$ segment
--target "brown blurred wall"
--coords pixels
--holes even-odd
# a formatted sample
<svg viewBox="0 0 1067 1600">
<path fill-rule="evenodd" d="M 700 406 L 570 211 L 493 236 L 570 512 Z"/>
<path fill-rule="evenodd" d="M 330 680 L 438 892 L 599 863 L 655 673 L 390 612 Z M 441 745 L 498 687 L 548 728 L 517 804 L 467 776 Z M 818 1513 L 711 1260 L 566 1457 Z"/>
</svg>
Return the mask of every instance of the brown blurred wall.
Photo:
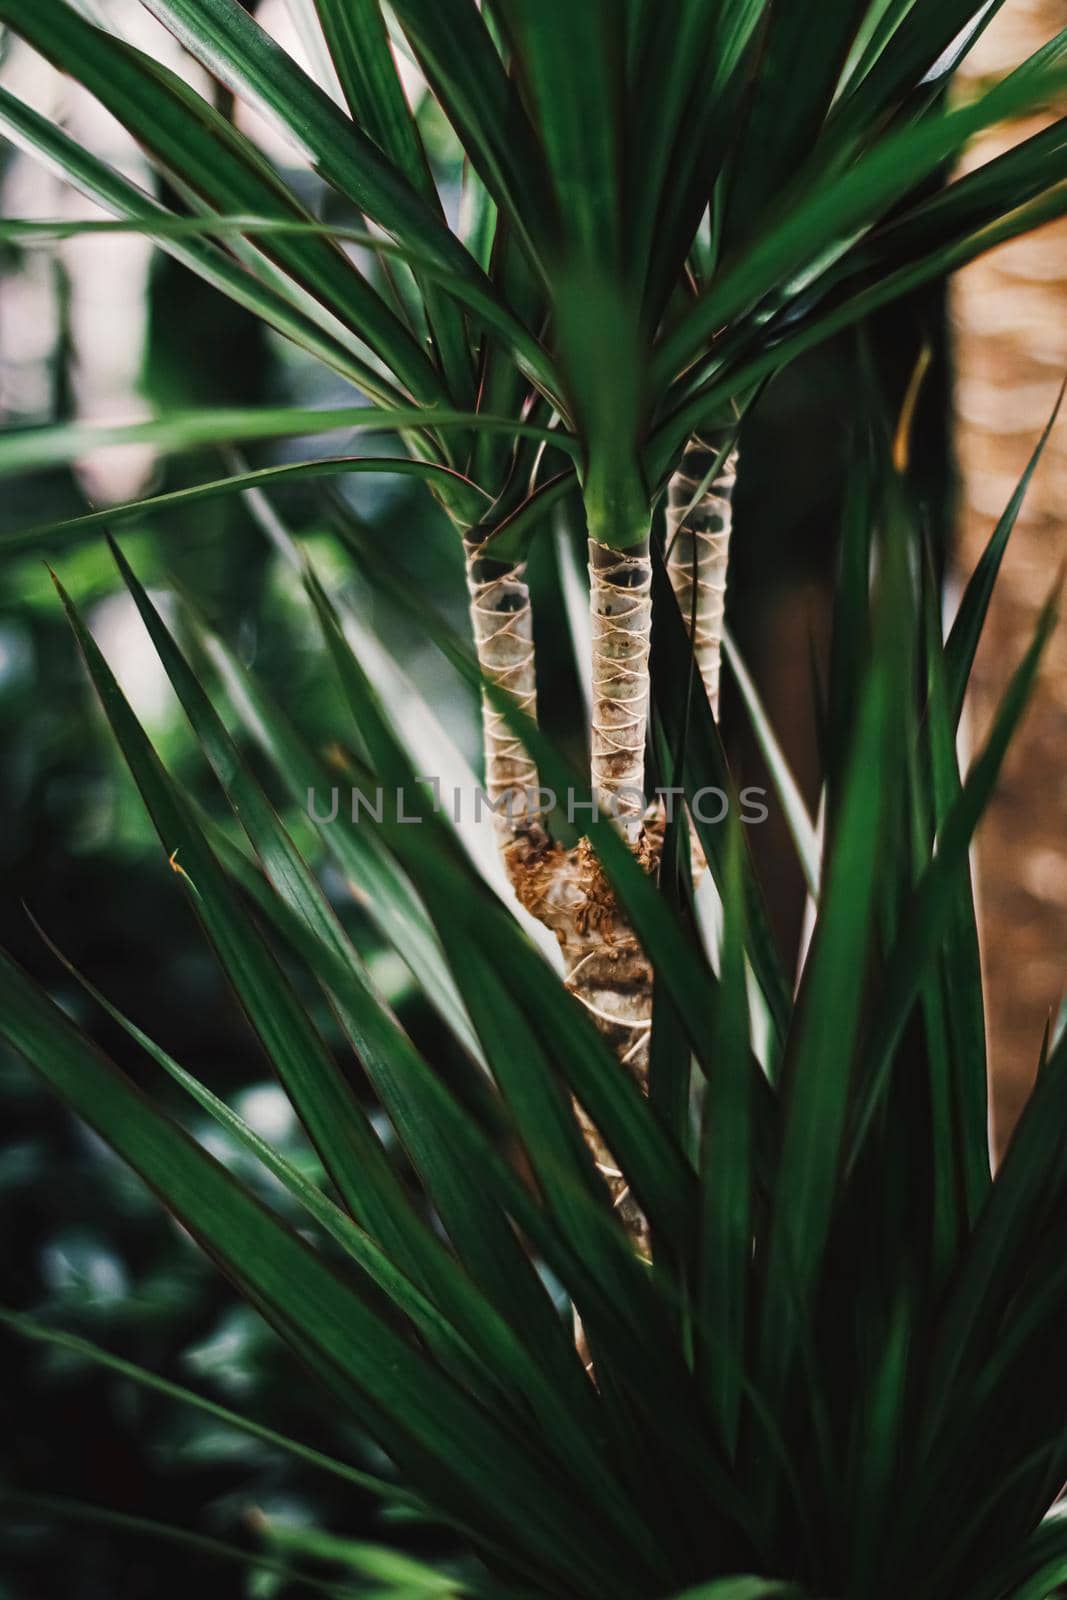
<svg viewBox="0 0 1067 1600">
<path fill-rule="evenodd" d="M 1035 700 L 1010 755 L 978 841 L 978 887 L 997 1145 L 1001 1147 L 1032 1084 L 1046 1018 L 1058 1009 L 1067 981 L 1067 619 L 1051 641 Z M 951 293 L 957 364 L 958 454 L 962 480 L 957 568 L 964 578 L 972 570 L 1048 418 L 1067 369 L 1067 225 L 1067 219 L 995 251 L 958 274 Z M 999 696 L 1029 642 L 1037 615 L 1067 554 L 1067 414 L 1061 416 L 1014 532 L 976 666 L 967 730 L 972 750 L 984 735 Z M 1000 76 L 1067 25 L 1067 0 L 1008 0 L 968 61 L 969 80 Z M 1053 113 L 990 132 L 970 152 L 967 165 L 979 164 L 1053 120 Z"/>
</svg>

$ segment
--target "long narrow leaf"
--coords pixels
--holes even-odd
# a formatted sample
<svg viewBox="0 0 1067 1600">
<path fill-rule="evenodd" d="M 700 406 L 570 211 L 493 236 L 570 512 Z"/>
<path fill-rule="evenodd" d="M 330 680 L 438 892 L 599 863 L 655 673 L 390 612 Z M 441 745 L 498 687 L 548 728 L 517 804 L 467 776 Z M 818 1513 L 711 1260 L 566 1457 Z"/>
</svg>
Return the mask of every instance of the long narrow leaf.
<svg viewBox="0 0 1067 1600">
<path fill-rule="evenodd" d="M 580 1539 L 568 1537 L 569 1516 L 553 1479 L 535 1466 L 530 1445 L 500 1429 L 344 1287 L 306 1245 L 251 1198 L 220 1166 L 150 1104 L 96 1052 L 6 956 L 0 955 L 0 1032 L 161 1195 L 210 1253 L 285 1329 L 295 1323 L 303 1345 L 325 1369 L 348 1381 L 365 1424 L 402 1465 L 427 1484 L 446 1510 L 495 1520 L 534 1570 L 561 1572 L 592 1600 L 618 1560 L 619 1542 L 606 1542 L 591 1520 L 584 1523 Z"/>
<path fill-rule="evenodd" d="M 9 23 L 55 64 L 85 85 L 146 147 L 178 179 L 219 210 L 309 220 L 308 214 L 246 138 L 236 132 L 231 123 L 168 69 L 87 23 L 63 0 L 43 0 L 30 11 L 11 0 L 0 0 L 0 19 Z M 272 257 L 359 334 L 416 399 L 430 403 L 447 398 L 437 374 L 411 334 L 337 247 L 320 238 L 293 239 L 270 235 L 265 244 Z M 334 115 L 341 116 L 329 98 L 316 90 Z M 234 8 L 252 29 L 254 25 L 236 3 Z"/>
<path fill-rule="evenodd" d="M 958 726 L 969 680 L 989 603 L 1007 544 L 1033 477 L 1059 415 L 1067 388 L 1067 383 L 1061 388 L 1051 415 L 1030 459 L 967 585 L 945 647 L 945 667 L 948 678 L 948 694 L 953 726 Z"/>
<path fill-rule="evenodd" d="M 428 254 L 450 273 L 472 279 L 481 277 L 473 260 L 443 222 L 366 133 L 349 119 L 235 0 L 144 0 L 145 6 L 173 31 L 190 52 L 233 89 L 290 132 L 329 182 L 395 237 Z"/>
<path fill-rule="evenodd" d="M 56 583 L 98 696 L 163 844 L 222 963 L 266 1051 L 347 1206 L 419 1281 L 422 1226 L 404 1202 L 399 1184 L 348 1083 L 329 1055 L 266 944 L 236 903 L 215 860 L 127 704 L 99 650 L 64 591 Z"/>
<path fill-rule="evenodd" d="M 450 469 L 431 463 L 393 456 L 379 457 L 327 457 L 248 471 L 110 507 L 100 511 L 14 531 L 0 536 L 0 551 L 11 551 L 44 544 L 51 546 L 73 542 L 95 530 L 128 521 L 137 522 L 166 511 L 220 497 L 313 478 L 365 473 L 416 477 L 430 484 L 444 484 L 452 504 L 458 506 L 467 497 L 472 508 L 486 501 L 472 483 Z"/>
<path fill-rule="evenodd" d="M 830 240 L 843 237 L 877 217 L 985 127 L 1054 95 L 1063 83 L 1063 61 L 1032 70 L 1021 69 L 972 106 L 961 107 L 885 138 L 877 148 L 846 172 L 826 178 L 753 244 L 695 305 L 661 347 L 656 367 L 667 377 L 680 370 L 699 353 L 712 335 L 823 249 Z"/>
<path fill-rule="evenodd" d="M 55 1348 L 113 1371 L 121 1377 L 153 1390 L 182 1405 L 199 1411 L 226 1427 L 245 1434 L 274 1449 L 280 1450 L 309 1465 L 338 1477 L 350 1485 L 383 1501 L 406 1504 L 424 1513 L 424 1504 L 399 1486 L 355 1468 L 128 1361 L 79 1336 L 53 1328 L 24 1315 L 0 1310 L 0 1323 L 23 1338 Z"/>
<path fill-rule="evenodd" d="M 539 1412 L 547 1438 L 569 1442 L 568 1455 L 576 1461 L 587 1455 L 586 1432 L 597 1425 L 587 1386 L 579 1380 L 573 1349 L 560 1366 L 565 1348 L 562 1332 L 508 1223 L 482 1203 L 475 1234 L 476 1187 L 464 1181 L 464 1171 L 431 1135 L 417 1135 L 419 1118 L 432 1116 L 426 1073 L 396 1028 L 388 1029 L 367 983 L 358 981 L 354 955 L 316 883 L 226 733 L 223 726 L 138 581 L 114 546 L 121 572 L 198 737 L 279 894 L 317 939 L 328 946 L 346 971 L 340 997 L 342 1018 L 360 1049 L 371 1080 L 381 1086 L 386 1109 L 398 1113 L 398 1131 L 406 1145 L 414 1142 L 418 1170 L 430 1173 L 446 1226 L 463 1226 L 458 1244 L 499 1307 L 512 1315 L 521 1305 L 527 1338 L 547 1347 L 548 1364 L 568 1398 L 562 1414 L 536 1367 L 500 1316 L 470 1291 L 463 1277 L 449 1270 L 433 1248 L 411 1245 L 424 1277 L 467 1341 L 486 1356 L 486 1370 L 509 1374 Z M 369 1258 L 363 1264 L 389 1294 L 411 1296 L 405 1283 L 391 1284 L 388 1263 Z M 324 1209 L 316 1192 L 299 1196 L 336 1235 L 336 1219 Z M 595 1455 L 585 1460 L 585 1474 L 592 1488 L 601 1476 Z M 570 1411 L 585 1413 L 586 1433 L 572 1429 Z M 257 1147 L 258 1157 L 276 1171 L 278 1157 Z M 426 1322 L 425 1306 L 405 1307 L 414 1321 Z M 346 1248 L 367 1250 L 362 1240 L 342 1241 Z M 212 1115 L 227 1115 L 212 1100 Z M 276 1172 L 291 1185 L 293 1174 Z M 247 1143 L 245 1131 L 230 1128 Z"/>
<path fill-rule="evenodd" d="M 179 218 L 0 85 L 0 127 L 5 135 L 83 193 L 122 220 L 120 226 L 143 233 L 193 272 L 358 385 L 375 400 L 393 405 L 403 401 L 403 393 L 360 356 L 359 347 L 339 322 L 332 332 L 320 325 L 283 294 L 262 282 L 201 236 L 205 229 L 200 219 Z"/>
<path fill-rule="evenodd" d="M 349 429 L 391 431 L 423 428 L 472 427 L 537 439 L 571 452 L 575 443 L 566 434 L 505 418 L 434 409 L 353 406 L 320 410 L 294 407 L 233 408 L 175 412 L 148 422 L 106 426 L 72 423 L 9 430 L 0 441 L 0 477 L 24 470 L 66 464 L 96 449 L 131 444 L 151 444 L 164 451 L 177 451 L 208 445 L 311 435 Z"/>
<path fill-rule="evenodd" d="M 929 953 L 937 947 L 951 899 L 950 886 L 970 846 L 974 832 L 992 792 L 1011 737 L 1027 705 L 1043 652 L 1057 615 L 1055 594 L 1043 608 L 1031 644 L 1008 686 L 987 739 L 941 829 L 937 854 L 917 888 L 886 972 L 881 1000 L 867 1046 L 869 1066 L 856 1111 L 852 1148 L 854 1159 L 879 1102 L 894 1048 L 902 1030 Z"/>
</svg>

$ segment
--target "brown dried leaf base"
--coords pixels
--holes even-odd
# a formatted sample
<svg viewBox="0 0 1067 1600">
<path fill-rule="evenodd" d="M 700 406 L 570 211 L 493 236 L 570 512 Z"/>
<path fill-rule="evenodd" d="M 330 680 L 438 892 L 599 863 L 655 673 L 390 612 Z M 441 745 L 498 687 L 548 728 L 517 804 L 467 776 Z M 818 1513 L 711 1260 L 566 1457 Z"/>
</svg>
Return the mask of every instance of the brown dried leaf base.
<svg viewBox="0 0 1067 1600">
<path fill-rule="evenodd" d="M 625 920 L 588 838 L 567 851 L 537 828 L 521 834 L 504 850 L 508 871 L 520 903 L 557 936 L 566 964 L 566 985 L 584 1007 L 622 1065 L 646 1093 L 648 1082 L 648 1056 L 652 1017 L 652 969 L 640 945 Z M 575 1109 L 588 1146 L 609 1187 L 616 1210 L 636 1250 L 646 1259 L 651 1256 L 647 1222 L 600 1133 L 582 1107 Z M 640 863 L 649 873 L 658 869 L 663 833 L 662 811 L 647 817 L 635 850 Z"/>
</svg>

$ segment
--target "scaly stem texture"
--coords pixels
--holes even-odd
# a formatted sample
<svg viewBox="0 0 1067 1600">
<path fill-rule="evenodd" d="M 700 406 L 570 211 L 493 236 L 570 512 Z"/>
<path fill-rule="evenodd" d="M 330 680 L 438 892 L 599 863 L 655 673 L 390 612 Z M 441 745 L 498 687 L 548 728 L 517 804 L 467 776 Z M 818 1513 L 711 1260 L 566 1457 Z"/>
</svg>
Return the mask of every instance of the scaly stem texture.
<svg viewBox="0 0 1067 1600">
<path fill-rule="evenodd" d="M 610 1045 L 623 1068 L 646 1087 L 652 1003 L 652 975 L 648 960 L 622 914 L 587 839 L 569 851 L 550 841 L 542 830 L 526 827 L 504 848 L 510 875 L 520 902 L 557 936 L 565 962 L 567 985 Z M 651 569 L 648 540 L 620 552 L 591 537 L 589 544 L 593 695 L 591 762 L 593 793 L 601 813 L 614 818 L 643 865 L 654 871 L 660 845 L 659 828 L 645 826 L 644 753 L 648 700 L 648 662 L 651 616 Z M 648 1227 L 598 1130 L 578 1106 L 577 1111 L 589 1147 L 608 1184 L 618 1212 L 637 1250 L 649 1256 Z"/>
<path fill-rule="evenodd" d="M 567 985 L 612 1047 L 623 1068 L 646 1087 L 652 1002 L 652 975 L 648 961 L 622 915 L 587 839 L 568 851 L 548 839 L 528 800 L 537 790 L 537 768 L 500 713 L 483 701 L 486 784 L 491 803 L 510 802 L 510 820 L 499 816 L 501 843 L 511 880 L 521 903 L 557 935 L 566 965 Z M 648 540 L 620 552 L 591 537 L 589 550 L 593 693 L 591 757 L 594 796 L 602 812 L 614 818 L 644 866 L 654 871 L 660 843 L 658 828 L 645 828 L 644 751 L 649 693 L 648 664 L 651 621 L 651 568 Z M 530 715 L 535 715 L 536 689 L 530 601 L 522 566 L 495 560 L 483 551 L 486 530 L 472 527 L 464 536 L 473 629 L 480 667 Z M 647 1258 L 650 1250 L 646 1223 L 598 1130 L 577 1106 L 584 1134 L 634 1246 Z"/>
<path fill-rule="evenodd" d="M 592 632 L 592 677 L 591 776 L 597 805 L 616 819 L 619 827 L 634 847 L 640 839 L 644 813 L 644 753 L 649 692 L 648 665 L 651 625 L 651 567 L 648 539 L 621 551 L 589 538 L 590 605 Z"/>
<path fill-rule="evenodd" d="M 737 469 L 737 448 L 728 451 L 710 482 L 704 484 L 722 451 L 714 441 L 694 434 L 669 485 L 667 517 L 667 564 L 670 580 L 692 640 L 695 658 L 714 717 L 718 720 L 723 626 L 732 517 L 732 501 Z"/>
<path fill-rule="evenodd" d="M 524 563 L 512 564 L 482 553 L 488 529 L 476 527 L 467 530 L 463 537 L 471 617 L 478 661 L 484 676 L 508 692 L 519 708 L 531 718 L 536 718 L 536 682 L 531 609 Z M 486 789 L 503 839 L 519 833 L 527 823 L 532 801 L 536 807 L 537 767 L 517 736 L 510 730 L 504 715 L 483 696 L 482 704 Z"/>
<path fill-rule="evenodd" d="M 519 840 L 508 859 L 516 894 L 527 909 L 556 934 L 564 957 L 567 985 L 611 1047 L 623 1068 L 647 1089 L 652 1007 L 652 971 L 648 961 L 619 907 L 587 838 L 568 851 L 544 837 Z M 608 1185 L 616 1209 L 636 1249 L 647 1258 L 650 1253 L 647 1225 L 599 1132 L 578 1105 L 577 1112 L 587 1144 Z M 655 871 L 662 842 L 658 819 L 641 832 L 636 853 L 646 870 Z"/>
</svg>

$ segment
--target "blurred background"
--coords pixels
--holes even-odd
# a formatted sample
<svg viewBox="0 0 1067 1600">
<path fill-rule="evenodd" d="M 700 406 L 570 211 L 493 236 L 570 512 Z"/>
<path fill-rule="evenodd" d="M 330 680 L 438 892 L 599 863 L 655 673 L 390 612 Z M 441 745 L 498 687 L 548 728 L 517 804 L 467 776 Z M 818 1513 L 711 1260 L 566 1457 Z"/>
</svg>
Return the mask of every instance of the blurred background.
<svg viewBox="0 0 1067 1600">
<path fill-rule="evenodd" d="M 814 810 L 819 782 L 813 687 L 826 639 L 838 517 L 861 365 L 871 361 L 895 411 L 923 344 L 934 353 L 915 429 L 914 475 L 946 570 L 947 603 L 980 551 L 1050 413 L 1067 360 L 1067 223 L 971 266 L 953 285 L 894 312 L 865 333 L 815 352 L 773 384 L 743 435 L 729 604 L 730 622 Z M 121 1008 L 300 1163 L 313 1160 L 215 968 L 106 735 L 40 557 L 0 555 L 0 943 L 49 985 L 129 1071 L 150 1080 L 124 1036 L 96 1011 L 48 950 L 29 917 Z M 138 1183 L 13 1060 L 0 1057 L 0 1302 L 46 1318 L 312 1444 L 378 1468 L 363 1440 L 344 1436 L 333 1410 Z M 175 406 L 345 402 L 346 387 L 135 236 L 105 235 L 25 248 L 0 245 L 0 424 L 21 425 L 63 418 L 127 421 Z M 350 1534 L 382 1532 L 373 1509 L 339 1484 L 69 1355 L 43 1351 L 4 1333 L 0 1479 L 6 1487 L 70 1497 L 240 1540 L 251 1506 Z M 979 843 L 979 874 L 998 1143 L 1002 1143 L 1033 1076 L 1045 1018 L 1059 1006 L 1067 928 L 1067 674 L 1067 634 L 1061 631 Z M 156 595 L 179 582 L 316 741 L 328 745 L 341 719 L 306 610 L 247 503 L 228 498 L 125 531 L 122 546 Z M 205 1596 L 245 1593 L 243 1577 L 123 1532 L 19 1516 L 0 1529 L 0 1600 L 185 1597 L 192 1575 Z M 979 738 L 1066 550 L 1067 426 L 1060 427 L 1039 470 L 1008 555 L 978 669 L 969 730 Z M 174 773 L 207 807 L 218 803 L 144 633 L 100 543 L 56 550 L 57 568 Z M 449 679 L 426 641 L 369 595 L 335 535 L 338 507 L 290 489 L 275 504 L 430 702 L 469 761 L 478 762 L 476 707 Z M 218 475 L 224 463 L 212 452 L 161 461 L 140 449 L 113 451 L 5 486 L 0 532 Z M 459 627 L 466 616 L 461 563 L 451 535 L 419 484 L 361 477 L 345 508 Z M 19 43 L 5 42 L 0 80 L 146 188 L 154 182 L 135 145 L 98 106 Z M 565 649 L 558 541 L 542 539 L 532 559 L 543 724 L 575 752 L 581 737 L 574 665 Z M 0 145 L 0 206 L 8 218 L 83 218 L 94 210 L 28 156 Z M 381 987 L 432 1059 L 441 1055 L 430 1017 L 344 883 L 326 882 Z M 1009 0 L 968 70 L 997 75 L 1067 23 L 1064 0 Z M 794 959 L 801 933 L 804 893 L 784 828 L 773 816 L 755 838 L 781 948 Z M 208 91 L 204 79 L 134 0 L 95 0 L 128 35 Z M 257 17 L 316 74 L 324 67 L 301 49 L 303 0 L 260 0 Z M 287 146 L 242 110 L 242 123 L 320 212 L 324 195 Z M 762 781 L 739 703 L 726 691 L 723 729 L 744 782 Z M 228 1162 L 241 1160 L 154 1074 L 150 1087 Z M 444 183 L 458 179 L 446 131 L 426 104 L 421 114 Z M 1030 125 L 989 134 L 982 156 L 1032 130 Z M 403 1538 L 432 1551 L 433 1535 L 410 1526 Z M 260 1573 L 250 1592 L 279 1593 L 280 1581 Z M 558 538 L 580 550 L 580 530 L 564 520 Z M 296 455 L 289 449 L 253 454 L 255 463 Z"/>
</svg>

